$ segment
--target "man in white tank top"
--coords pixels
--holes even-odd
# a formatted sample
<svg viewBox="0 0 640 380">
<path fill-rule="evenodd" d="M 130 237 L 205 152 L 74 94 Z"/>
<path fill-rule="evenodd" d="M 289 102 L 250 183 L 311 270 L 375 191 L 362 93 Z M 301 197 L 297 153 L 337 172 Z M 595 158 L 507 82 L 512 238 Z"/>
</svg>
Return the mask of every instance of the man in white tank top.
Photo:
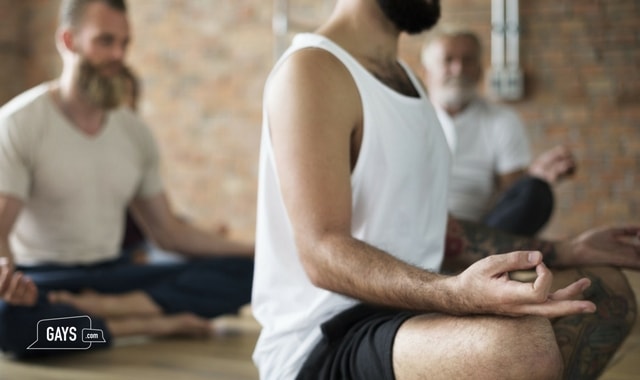
<svg viewBox="0 0 640 380">
<path fill-rule="evenodd" d="M 614 319 L 626 328 L 634 316 L 633 295 L 618 270 L 603 268 L 564 272 L 552 285 L 552 274 L 542 261 L 555 265 L 613 263 L 639 268 L 638 243 L 621 243 L 613 236 L 632 237 L 639 233 L 639 228 L 591 230 L 571 242 L 553 243 L 513 237 L 464 223 L 447 222 L 446 189 L 449 153 L 433 110 L 413 74 L 397 59 L 400 32 L 419 32 L 433 25 L 440 14 L 437 0 L 338 0 L 333 16 L 313 34 L 300 35 L 276 65 L 266 84 L 260 165 L 253 309 L 263 329 L 253 356 L 263 379 L 351 379 L 560 378 L 565 364 L 568 371 L 581 370 L 571 358 L 578 337 L 600 320 L 592 314 L 597 305 L 581 296 L 593 278 L 607 287 L 594 289 L 596 300 L 615 295 L 627 308 Z M 538 277 L 532 285 L 510 280 L 509 272 L 533 269 Z M 605 345 L 614 350 L 621 341 L 609 337 Z M 555 342 L 554 327 L 562 332 L 561 346 Z M 441 269 L 456 271 L 457 275 L 440 274 Z M 567 315 L 577 324 L 564 325 Z M 553 327 L 549 318 L 559 318 Z"/>
</svg>

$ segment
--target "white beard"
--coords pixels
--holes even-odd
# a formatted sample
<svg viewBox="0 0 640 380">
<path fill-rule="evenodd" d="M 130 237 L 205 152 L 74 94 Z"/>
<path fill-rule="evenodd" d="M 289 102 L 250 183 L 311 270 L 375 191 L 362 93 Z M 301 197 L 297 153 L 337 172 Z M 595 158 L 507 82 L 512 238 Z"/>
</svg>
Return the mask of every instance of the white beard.
<svg viewBox="0 0 640 380">
<path fill-rule="evenodd" d="M 444 85 L 439 91 L 431 94 L 432 101 L 442 108 L 449 110 L 460 110 L 470 103 L 473 98 L 476 97 L 477 92 L 474 86 Z"/>
</svg>

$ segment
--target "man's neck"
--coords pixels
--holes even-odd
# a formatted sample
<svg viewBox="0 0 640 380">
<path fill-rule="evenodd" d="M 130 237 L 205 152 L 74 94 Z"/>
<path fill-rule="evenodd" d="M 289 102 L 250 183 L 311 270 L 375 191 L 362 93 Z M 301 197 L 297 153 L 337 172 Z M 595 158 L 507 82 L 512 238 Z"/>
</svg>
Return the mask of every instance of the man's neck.
<svg viewBox="0 0 640 380">
<path fill-rule="evenodd" d="M 357 60 L 372 74 L 388 87 L 407 96 L 418 97 L 419 93 L 405 71 L 398 62 L 398 47 L 400 32 L 386 17 L 375 2 L 370 2 L 355 0 L 339 2 L 332 16 L 327 23 L 318 29 L 317 33 L 325 36 L 335 42 L 347 51 Z"/>
<path fill-rule="evenodd" d="M 324 35 L 340 45 L 352 55 L 357 58 L 362 60 L 390 66 L 397 62 L 398 46 L 400 33 L 384 15 L 375 2 L 368 2 L 355 0 L 339 2 L 328 22 L 318 29 L 317 33 Z"/>
</svg>

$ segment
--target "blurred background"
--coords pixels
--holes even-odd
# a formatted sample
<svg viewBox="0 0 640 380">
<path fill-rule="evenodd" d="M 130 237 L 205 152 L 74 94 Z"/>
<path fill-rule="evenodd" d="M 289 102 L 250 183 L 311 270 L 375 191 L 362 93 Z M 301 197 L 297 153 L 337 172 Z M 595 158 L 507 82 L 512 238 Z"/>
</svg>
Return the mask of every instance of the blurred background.
<svg viewBox="0 0 640 380">
<path fill-rule="evenodd" d="M 127 59 L 142 81 L 140 112 L 155 136 L 161 149 L 163 175 L 169 196 L 177 212 L 206 228 L 227 223 L 231 236 L 252 242 L 254 236 L 257 175 L 263 85 L 276 57 L 293 33 L 312 29 L 328 16 L 333 0 L 130 0 L 128 4 L 134 39 Z M 578 158 L 578 171 L 573 180 L 564 182 L 556 188 L 557 204 L 552 220 L 543 233 L 548 237 L 568 236 L 594 225 L 640 222 L 640 21 L 640 0 L 537 0 L 520 2 L 520 64 L 524 77 L 524 97 L 512 103 L 524 120 L 536 154 L 561 142 L 572 148 Z M 0 106 L 26 89 L 59 76 L 62 63 L 53 44 L 59 0 L 0 0 Z M 490 65 L 491 23 L 491 2 L 487 0 L 442 0 L 442 25 L 467 27 L 479 33 L 483 39 L 485 67 Z M 403 37 L 400 56 L 416 70 L 420 70 L 419 52 L 426 35 Z"/>
</svg>

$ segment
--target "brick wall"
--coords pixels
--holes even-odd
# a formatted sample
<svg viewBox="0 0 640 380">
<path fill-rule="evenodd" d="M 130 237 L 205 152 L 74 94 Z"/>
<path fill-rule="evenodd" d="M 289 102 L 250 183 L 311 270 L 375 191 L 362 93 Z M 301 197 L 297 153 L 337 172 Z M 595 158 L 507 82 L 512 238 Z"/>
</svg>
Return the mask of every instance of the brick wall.
<svg viewBox="0 0 640 380">
<path fill-rule="evenodd" d="M 0 0 L 0 104 L 3 104 L 17 94 L 45 80 L 51 79 L 59 73 L 61 65 L 54 43 L 54 35 L 56 24 L 56 14 L 59 2 L 55 0 L 34 0 L 24 1 Z"/>
<path fill-rule="evenodd" d="M 579 167 L 575 178 L 556 187 L 556 210 L 545 232 L 545 236 L 565 236 L 595 225 L 640 222 L 640 34 L 637 29 L 640 18 L 640 3 L 635 0 L 603 1 L 593 0 L 537 0 L 533 1 L 520 1 L 521 50 L 520 59 L 526 78 L 526 94 L 524 99 L 513 104 L 525 121 L 535 154 L 560 143 L 569 145 L 576 154 Z M 481 34 L 485 47 L 484 55 L 485 67 L 490 61 L 490 2 L 482 0 L 444 0 L 441 24 L 465 26 Z M 418 51 L 424 36 L 405 38 L 402 54 L 413 67 L 419 70 Z"/>
<path fill-rule="evenodd" d="M 25 53 L 23 46 L 19 41 L 22 28 L 20 22 L 23 17 L 23 13 L 18 9 L 8 0 L 0 0 L 0 104 L 3 104 L 15 94 L 23 90 L 25 86 L 24 79 L 25 73 L 23 68 Z"/>
<path fill-rule="evenodd" d="M 176 211 L 205 226 L 226 223 L 233 234 L 248 240 L 254 239 L 258 151 L 260 134 L 262 90 L 266 76 L 272 64 L 271 8 L 262 1 L 233 0 L 195 1 L 130 1 L 130 11 L 134 32 L 134 40 L 131 48 L 130 61 L 143 80 L 143 100 L 141 111 L 159 141 L 163 160 L 163 172 L 168 191 Z"/>
<path fill-rule="evenodd" d="M 233 235 L 249 240 L 253 239 L 262 89 L 272 63 L 273 39 L 271 29 L 272 2 L 263 0 L 129 0 L 134 36 L 129 61 L 139 74 L 144 87 L 141 113 L 158 139 L 163 158 L 163 173 L 170 197 L 177 211 L 204 226 L 228 223 Z M 640 37 L 636 27 L 640 14 L 640 6 L 636 0 L 538 0 L 521 2 L 521 61 L 526 74 L 526 98 L 514 104 L 525 120 L 535 153 L 558 143 L 566 143 L 575 150 L 580 166 L 575 178 L 557 188 L 558 207 L 546 234 L 551 235 L 574 233 L 594 224 L 637 221 L 640 208 L 640 115 L 639 98 Z M 58 0 L 0 0 L 0 104 L 38 82 L 56 77 L 61 68 L 53 41 Z M 468 26 L 480 33 L 486 46 L 485 61 L 489 62 L 490 2 L 486 0 L 444 0 L 442 23 Z M 417 69 L 421 37 L 403 38 L 401 53 L 406 61 Z M 309 11 L 320 3 L 310 0 L 291 0 L 294 11 L 304 19 L 314 19 Z"/>
</svg>

